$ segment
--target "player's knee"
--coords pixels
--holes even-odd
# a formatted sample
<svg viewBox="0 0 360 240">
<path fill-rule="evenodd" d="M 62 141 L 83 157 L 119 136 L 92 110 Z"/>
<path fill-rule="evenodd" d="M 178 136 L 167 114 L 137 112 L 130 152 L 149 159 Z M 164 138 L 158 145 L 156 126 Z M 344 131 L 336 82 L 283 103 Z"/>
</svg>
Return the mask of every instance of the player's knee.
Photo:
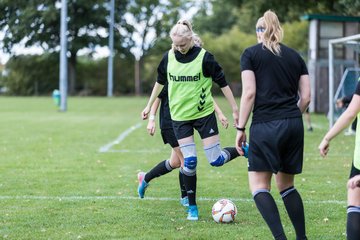
<svg viewBox="0 0 360 240">
<path fill-rule="evenodd" d="M 195 174 L 196 173 L 197 161 L 197 157 L 195 156 L 190 157 L 184 158 L 184 169 L 183 167 L 184 174 L 190 176 Z"/>
<path fill-rule="evenodd" d="M 170 159 L 169 163 L 172 169 L 178 168 L 181 166 L 181 162 L 178 158 L 177 160 Z"/>
<path fill-rule="evenodd" d="M 180 162 L 174 162 L 176 163 L 171 163 L 171 166 L 174 170 L 176 168 L 180 168 L 181 164 Z"/>
<path fill-rule="evenodd" d="M 197 157 L 195 156 L 191 156 L 193 157 L 188 157 L 184 159 L 184 167 L 185 167 L 192 170 L 196 169 L 197 163 Z"/>
<path fill-rule="evenodd" d="M 180 146 L 182 153 L 184 156 L 184 166 L 183 170 L 185 175 L 189 175 L 190 176 L 196 174 L 197 160 L 196 152 L 195 143 L 188 143 L 190 144 L 185 144 Z"/>
<path fill-rule="evenodd" d="M 219 143 L 216 143 L 210 146 L 204 147 L 206 157 L 211 166 L 213 166 L 218 167 L 223 165 L 225 161 L 225 157 L 222 154 L 221 148 Z"/>
</svg>

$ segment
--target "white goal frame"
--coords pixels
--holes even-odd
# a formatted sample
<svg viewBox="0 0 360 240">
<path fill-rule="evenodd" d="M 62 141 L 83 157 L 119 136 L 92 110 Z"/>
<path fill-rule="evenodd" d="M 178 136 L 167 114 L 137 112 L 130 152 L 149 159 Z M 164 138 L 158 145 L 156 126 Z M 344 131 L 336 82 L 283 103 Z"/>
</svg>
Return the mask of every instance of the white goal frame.
<svg viewBox="0 0 360 240">
<path fill-rule="evenodd" d="M 328 50 L 329 58 L 329 128 L 333 127 L 334 121 L 334 45 L 339 44 L 343 44 L 343 45 L 349 42 L 350 41 L 359 41 L 359 45 L 360 43 L 360 34 L 356 34 L 358 35 L 354 35 L 346 37 L 334 39 L 329 40 L 328 46 L 329 52 Z"/>
</svg>

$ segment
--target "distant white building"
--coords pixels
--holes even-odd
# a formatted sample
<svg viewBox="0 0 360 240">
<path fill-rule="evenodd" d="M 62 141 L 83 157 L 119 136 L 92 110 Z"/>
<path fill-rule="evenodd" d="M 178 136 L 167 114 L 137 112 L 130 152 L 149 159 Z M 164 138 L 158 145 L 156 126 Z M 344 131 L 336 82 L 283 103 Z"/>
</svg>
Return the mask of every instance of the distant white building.
<svg viewBox="0 0 360 240">
<path fill-rule="evenodd" d="M 301 19 L 309 21 L 309 39 L 308 62 L 308 67 L 311 80 L 312 98 L 310 109 L 311 111 L 327 113 L 329 109 L 329 91 L 328 80 L 329 76 L 328 63 L 328 44 L 330 39 L 340 38 L 353 35 L 360 33 L 360 17 L 346 16 L 339 16 L 315 14 L 303 15 Z M 334 49 L 335 65 L 334 73 L 335 79 L 335 87 L 339 84 L 342 75 L 346 68 L 351 67 L 359 67 L 359 54 L 351 47 L 349 42 L 349 46 L 343 45 L 339 45 Z"/>
</svg>

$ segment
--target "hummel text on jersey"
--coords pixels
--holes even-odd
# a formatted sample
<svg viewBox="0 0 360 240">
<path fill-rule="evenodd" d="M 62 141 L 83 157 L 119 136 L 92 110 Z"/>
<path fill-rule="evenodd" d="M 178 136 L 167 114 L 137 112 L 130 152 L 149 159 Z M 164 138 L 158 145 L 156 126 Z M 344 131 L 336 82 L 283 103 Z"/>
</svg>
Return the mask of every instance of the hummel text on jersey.
<svg viewBox="0 0 360 240">
<path fill-rule="evenodd" d="M 175 76 L 170 74 L 172 73 L 169 73 L 169 80 L 177 82 L 190 82 L 199 81 L 200 79 L 200 73 L 196 74 L 198 75 L 192 76 Z"/>
</svg>

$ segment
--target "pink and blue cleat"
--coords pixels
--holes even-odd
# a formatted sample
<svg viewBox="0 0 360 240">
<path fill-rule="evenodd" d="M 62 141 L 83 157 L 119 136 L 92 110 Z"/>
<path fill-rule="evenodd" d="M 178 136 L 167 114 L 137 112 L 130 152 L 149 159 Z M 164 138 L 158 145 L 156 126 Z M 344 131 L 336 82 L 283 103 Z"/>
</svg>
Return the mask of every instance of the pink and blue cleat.
<svg viewBox="0 0 360 240">
<path fill-rule="evenodd" d="M 188 209 L 188 213 L 187 220 L 196 221 L 198 220 L 198 210 L 197 205 L 189 205 Z"/>
<path fill-rule="evenodd" d="M 145 175 L 146 173 L 144 172 L 139 172 L 137 176 L 138 177 L 138 181 L 139 183 L 137 191 L 138 191 L 138 194 L 140 198 L 144 198 L 146 188 L 147 188 L 149 184 L 145 182 L 144 177 L 145 179 Z"/>
<path fill-rule="evenodd" d="M 189 205 L 189 201 L 187 196 L 186 196 L 182 198 L 180 198 L 180 204 L 185 207 L 188 207 Z"/>
<path fill-rule="evenodd" d="M 244 157 L 247 158 L 248 158 L 248 154 L 249 144 L 247 143 L 245 143 L 245 146 L 242 146 L 242 149 L 244 153 Z"/>
</svg>

